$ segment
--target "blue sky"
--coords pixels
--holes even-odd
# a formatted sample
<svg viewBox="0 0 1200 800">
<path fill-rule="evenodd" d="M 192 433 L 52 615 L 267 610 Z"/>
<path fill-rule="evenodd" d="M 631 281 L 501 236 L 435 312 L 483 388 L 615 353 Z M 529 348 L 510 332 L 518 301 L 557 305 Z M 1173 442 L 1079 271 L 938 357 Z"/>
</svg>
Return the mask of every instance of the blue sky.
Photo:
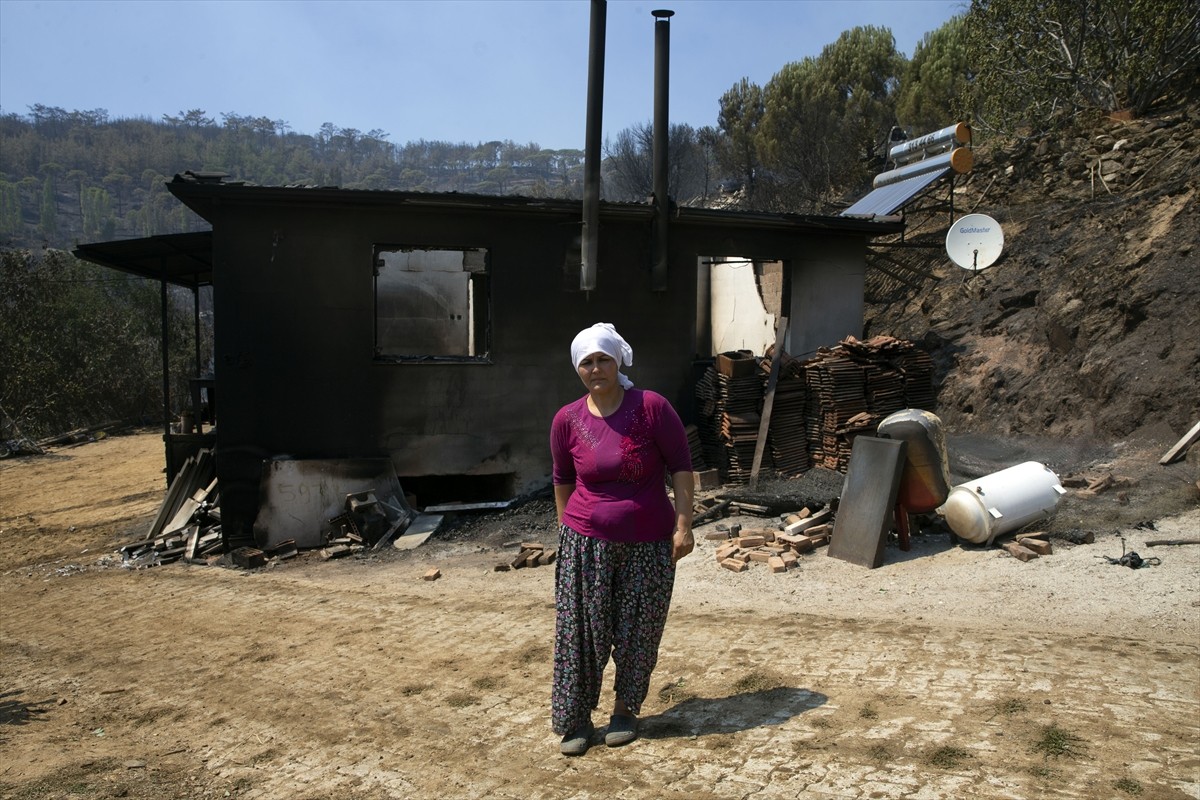
<svg viewBox="0 0 1200 800">
<path fill-rule="evenodd" d="M 269 0 L 0 0 L 0 110 L 24 115 L 34 103 L 74 110 L 106 108 L 111 117 L 160 117 L 199 107 L 219 121 L 222 111 L 287 121 L 295 132 L 315 133 L 324 122 L 361 131 L 382 130 L 397 144 L 419 139 L 476 142 L 496 139 L 538 143 L 544 148 L 584 148 L 590 0 Z M 847 28 L 867 24 L 890 28 L 900 51 L 910 56 L 921 37 L 966 8 L 962 0 L 608 0 L 603 117 L 605 136 L 653 118 L 654 9 L 671 9 L 670 120 L 698 126 L 716 123 L 718 97 L 744 76 L 763 86 L 784 64 L 817 54 Z"/>
</svg>

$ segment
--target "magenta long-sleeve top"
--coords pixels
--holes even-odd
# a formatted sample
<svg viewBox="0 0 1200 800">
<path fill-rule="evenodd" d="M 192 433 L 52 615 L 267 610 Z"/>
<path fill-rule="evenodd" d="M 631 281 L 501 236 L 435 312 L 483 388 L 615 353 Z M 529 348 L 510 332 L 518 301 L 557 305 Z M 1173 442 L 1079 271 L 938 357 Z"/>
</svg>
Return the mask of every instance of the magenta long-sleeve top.
<svg viewBox="0 0 1200 800">
<path fill-rule="evenodd" d="M 684 426 L 668 400 L 651 390 L 627 389 L 619 409 L 608 417 L 597 417 L 588 409 L 586 396 L 561 408 L 554 417 L 551 433 L 553 464 L 552 480 L 555 485 L 576 484 L 564 511 L 562 523 L 583 535 L 624 542 L 643 542 L 669 538 L 674 530 L 675 510 L 665 490 L 666 475 L 691 470 L 690 450 Z"/>
</svg>

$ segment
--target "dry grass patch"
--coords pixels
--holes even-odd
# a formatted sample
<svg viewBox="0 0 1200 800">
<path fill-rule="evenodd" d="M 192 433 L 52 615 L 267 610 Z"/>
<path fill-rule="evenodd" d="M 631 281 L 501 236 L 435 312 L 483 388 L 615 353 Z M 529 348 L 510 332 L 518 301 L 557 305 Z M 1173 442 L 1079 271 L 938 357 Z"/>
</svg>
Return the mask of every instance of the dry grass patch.
<svg viewBox="0 0 1200 800">
<path fill-rule="evenodd" d="M 1083 754 L 1083 742 L 1082 738 L 1060 727 L 1056 724 L 1043 726 L 1040 734 L 1033 747 L 1035 751 L 1046 757 L 1077 757 Z"/>
<path fill-rule="evenodd" d="M 767 671 L 753 671 L 742 676 L 732 686 L 734 693 L 739 694 L 768 691 L 768 690 L 781 687 L 784 683 L 780 677 Z"/>
<path fill-rule="evenodd" d="M 928 764 L 940 769 L 955 769 L 972 756 L 967 750 L 956 746 L 942 746 L 929 753 L 925 759 Z"/>
<path fill-rule="evenodd" d="M 1114 782 L 1114 788 L 1126 794 L 1133 796 L 1140 796 L 1143 792 L 1143 788 L 1139 782 L 1131 778 L 1125 777 Z"/>
<path fill-rule="evenodd" d="M 662 686 L 658 692 L 657 696 L 659 701 L 665 705 L 671 705 L 695 698 L 697 695 L 686 688 L 686 680 L 681 677 Z"/>
</svg>

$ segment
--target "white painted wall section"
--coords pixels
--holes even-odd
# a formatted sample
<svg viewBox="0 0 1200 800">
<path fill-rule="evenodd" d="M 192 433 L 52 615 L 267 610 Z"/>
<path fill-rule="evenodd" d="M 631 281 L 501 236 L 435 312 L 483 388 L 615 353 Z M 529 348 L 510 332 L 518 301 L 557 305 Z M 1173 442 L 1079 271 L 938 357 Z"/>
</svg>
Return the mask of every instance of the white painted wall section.
<svg viewBox="0 0 1200 800">
<path fill-rule="evenodd" d="M 775 340 L 776 315 L 769 313 L 763 303 L 753 261 L 739 259 L 714 260 L 710 268 L 712 350 L 713 354 L 736 350 L 749 350 L 760 357 Z"/>
</svg>

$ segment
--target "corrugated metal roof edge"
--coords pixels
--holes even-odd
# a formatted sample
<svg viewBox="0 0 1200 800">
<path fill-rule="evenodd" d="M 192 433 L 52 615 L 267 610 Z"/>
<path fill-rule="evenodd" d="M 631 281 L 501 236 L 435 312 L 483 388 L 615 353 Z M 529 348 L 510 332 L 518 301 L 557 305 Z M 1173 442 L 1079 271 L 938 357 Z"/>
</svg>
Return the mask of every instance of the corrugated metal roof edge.
<svg viewBox="0 0 1200 800">
<path fill-rule="evenodd" d="M 224 202 L 291 203 L 338 205 L 401 205 L 432 209 L 473 210 L 517 214 L 543 214 L 581 218 L 582 200 L 571 200 L 450 193 L 432 193 L 350 189 L 331 187 L 273 187 L 193 181 L 178 177 L 166 185 L 174 196 L 205 219 L 210 206 Z M 671 224 L 734 226 L 769 229 L 794 228 L 875 236 L 896 233 L 904 228 L 900 218 L 877 219 L 770 212 L 717 210 L 688 207 L 672 207 Z M 653 220 L 655 208 L 650 204 L 606 202 L 600 204 L 601 216 L 615 219 Z"/>
</svg>

